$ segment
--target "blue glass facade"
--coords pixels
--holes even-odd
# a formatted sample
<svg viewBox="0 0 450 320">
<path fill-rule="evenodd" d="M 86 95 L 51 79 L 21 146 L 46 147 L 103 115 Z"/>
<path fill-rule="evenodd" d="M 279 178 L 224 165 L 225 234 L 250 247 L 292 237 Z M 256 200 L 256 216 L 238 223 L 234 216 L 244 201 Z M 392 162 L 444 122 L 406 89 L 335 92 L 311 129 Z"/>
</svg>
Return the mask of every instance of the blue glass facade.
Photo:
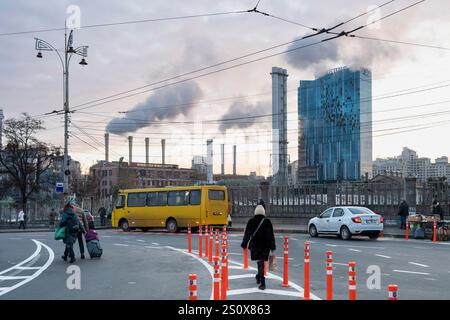
<svg viewBox="0 0 450 320">
<path fill-rule="evenodd" d="M 298 90 L 299 138 L 299 175 L 301 180 L 324 181 L 336 181 L 359 180 L 367 174 L 371 177 L 372 167 L 372 79 L 371 72 L 366 69 L 353 70 L 348 68 L 338 68 L 330 71 L 326 74 L 311 81 L 301 81 Z"/>
</svg>

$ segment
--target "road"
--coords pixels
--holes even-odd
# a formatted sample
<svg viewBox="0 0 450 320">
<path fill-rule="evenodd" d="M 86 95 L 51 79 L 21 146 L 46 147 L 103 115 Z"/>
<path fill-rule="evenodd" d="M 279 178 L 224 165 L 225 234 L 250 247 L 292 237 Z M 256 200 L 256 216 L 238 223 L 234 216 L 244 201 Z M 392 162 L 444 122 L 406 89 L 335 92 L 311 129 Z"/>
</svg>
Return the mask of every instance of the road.
<svg viewBox="0 0 450 320">
<path fill-rule="evenodd" d="M 53 233 L 0 233 L 0 299 L 186 299 L 188 295 L 188 273 L 198 274 L 198 299 L 210 299 L 212 294 L 212 267 L 197 255 L 198 239 L 196 234 L 192 236 L 193 254 L 187 254 L 187 233 L 170 234 L 163 232 L 124 232 L 117 230 L 99 230 L 104 254 L 101 259 L 78 259 L 74 265 L 79 266 L 81 290 L 67 288 L 67 282 L 72 273 L 66 273 L 69 264 L 61 259 L 64 247 L 62 242 L 53 240 Z M 254 277 L 256 264 L 250 261 L 250 270 L 242 270 L 243 253 L 240 247 L 242 233 L 232 233 L 228 234 L 230 269 L 228 299 L 247 299 L 262 300 L 289 299 L 296 300 L 303 296 L 303 248 L 305 240 L 311 242 L 311 288 L 312 298 L 326 299 L 325 264 L 325 251 L 333 250 L 333 300 L 348 300 L 348 261 L 355 261 L 357 265 L 357 299 L 387 300 L 387 285 L 393 283 L 399 285 L 399 299 L 450 299 L 450 242 L 433 243 L 428 240 L 381 239 L 374 241 L 362 238 L 343 241 L 333 237 L 312 238 L 303 234 L 289 234 L 289 276 L 290 284 L 288 288 L 282 287 L 283 265 L 282 253 L 284 234 L 276 234 L 278 271 L 269 273 L 266 291 L 257 290 Z M 370 275 L 366 272 L 369 266 L 377 266 L 381 272 L 379 288 L 368 289 L 366 283 Z M 75 244 L 75 254 L 79 258 L 78 244 Z"/>
</svg>

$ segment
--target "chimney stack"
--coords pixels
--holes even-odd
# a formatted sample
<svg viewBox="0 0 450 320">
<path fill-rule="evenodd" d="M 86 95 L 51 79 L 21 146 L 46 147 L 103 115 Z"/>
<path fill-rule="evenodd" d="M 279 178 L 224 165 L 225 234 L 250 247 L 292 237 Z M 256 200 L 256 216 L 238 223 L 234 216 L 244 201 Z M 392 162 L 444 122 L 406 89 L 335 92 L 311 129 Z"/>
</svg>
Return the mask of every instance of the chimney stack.
<svg viewBox="0 0 450 320">
<path fill-rule="evenodd" d="M 2 142 L 3 126 L 3 120 L 4 118 L 3 109 L 0 109 L 0 150 L 2 150 Z"/>
<path fill-rule="evenodd" d="M 133 140 L 133 136 L 128 136 L 129 144 L 129 162 L 130 166 L 132 162 L 132 154 Z"/>
<path fill-rule="evenodd" d="M 233 145 L 233 175 L 236 175 L 236 145 Z"/>
<path fill-rule="evenodd" d="M 146 159 L 146 163 L 148 166 L 149 162 L 149 138 L 145 138 L 145 145 Z"/>
<path fill-rule="evenodd" d="M 211 183 L 211 185 L 214 181 L 213 176 L 213 141 L 212 139 L 208 139 L 207 142 L 207 183 Z"/>
<path fill-rule="evenodd" d="M 225 156 L 225 146 L 223 143 L 221 146 L 221 174 L 224 175 L 225 173 L 225 166 L 224 162 Z"/>
<path fill-rule="evenodd" d="M 165 162 L 165 139 L 163 139 L 161 140 L 162 154 L 162 163 L 164 166 Z"/>
<path fill-rule="evenodd" d="M 105 139 L 105 162 L 109 162 L 109 133 L 105 133 L 104 137 Z"/>
</svg>

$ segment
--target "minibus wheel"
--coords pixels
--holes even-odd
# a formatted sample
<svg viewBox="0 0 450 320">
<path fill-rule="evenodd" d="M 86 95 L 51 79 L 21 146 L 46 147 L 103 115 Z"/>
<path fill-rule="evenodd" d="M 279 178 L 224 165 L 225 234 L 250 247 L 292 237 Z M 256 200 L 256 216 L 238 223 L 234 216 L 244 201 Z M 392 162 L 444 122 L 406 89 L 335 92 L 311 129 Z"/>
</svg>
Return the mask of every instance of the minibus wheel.
<svg viewBox="0 0 450 320">
<path fill-rule="evenodd" d="M 178 231 L 177 223 L 175 219 L 171 218 L 172 219 L 167 220 L 166 224 L 166 228 L 168 232 L 174 233 Z"/>
<path fill-rule="evenodd" d="M 120 228 L 124 231 L 129 231 L 130 228 L 129 227 L 128 221 L 125 219 L 121 219 L 123 220 L 120 220 L 119 224 Z"/>
</svg>

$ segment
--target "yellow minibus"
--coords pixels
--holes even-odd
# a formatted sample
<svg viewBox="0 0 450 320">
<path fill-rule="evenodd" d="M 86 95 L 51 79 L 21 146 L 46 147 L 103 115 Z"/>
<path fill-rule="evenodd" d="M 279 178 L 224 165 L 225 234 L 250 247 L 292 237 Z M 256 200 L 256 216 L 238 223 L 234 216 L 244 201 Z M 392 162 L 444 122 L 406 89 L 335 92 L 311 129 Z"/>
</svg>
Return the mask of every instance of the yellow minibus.
<svg viewBox="0 0 450 320">
<path fill-rule="evenodd" d="M 209 185 L 203 186 L 185 186 L 139 189 L 131 189 L 119 190 L 117 201 L 112 213 L 112 226 L 120 228 L 125 231 L 131 229 L 140 228 L 145 231 L 151 228 L 165 228 L 170 232 L 177 232 L 179 228 L 185 228 L 189 225 L 193 228 L 203 225 L 218 226 L 227 225 L 229 210 L 227 190 L 225 186 Z"/>
</svg>

